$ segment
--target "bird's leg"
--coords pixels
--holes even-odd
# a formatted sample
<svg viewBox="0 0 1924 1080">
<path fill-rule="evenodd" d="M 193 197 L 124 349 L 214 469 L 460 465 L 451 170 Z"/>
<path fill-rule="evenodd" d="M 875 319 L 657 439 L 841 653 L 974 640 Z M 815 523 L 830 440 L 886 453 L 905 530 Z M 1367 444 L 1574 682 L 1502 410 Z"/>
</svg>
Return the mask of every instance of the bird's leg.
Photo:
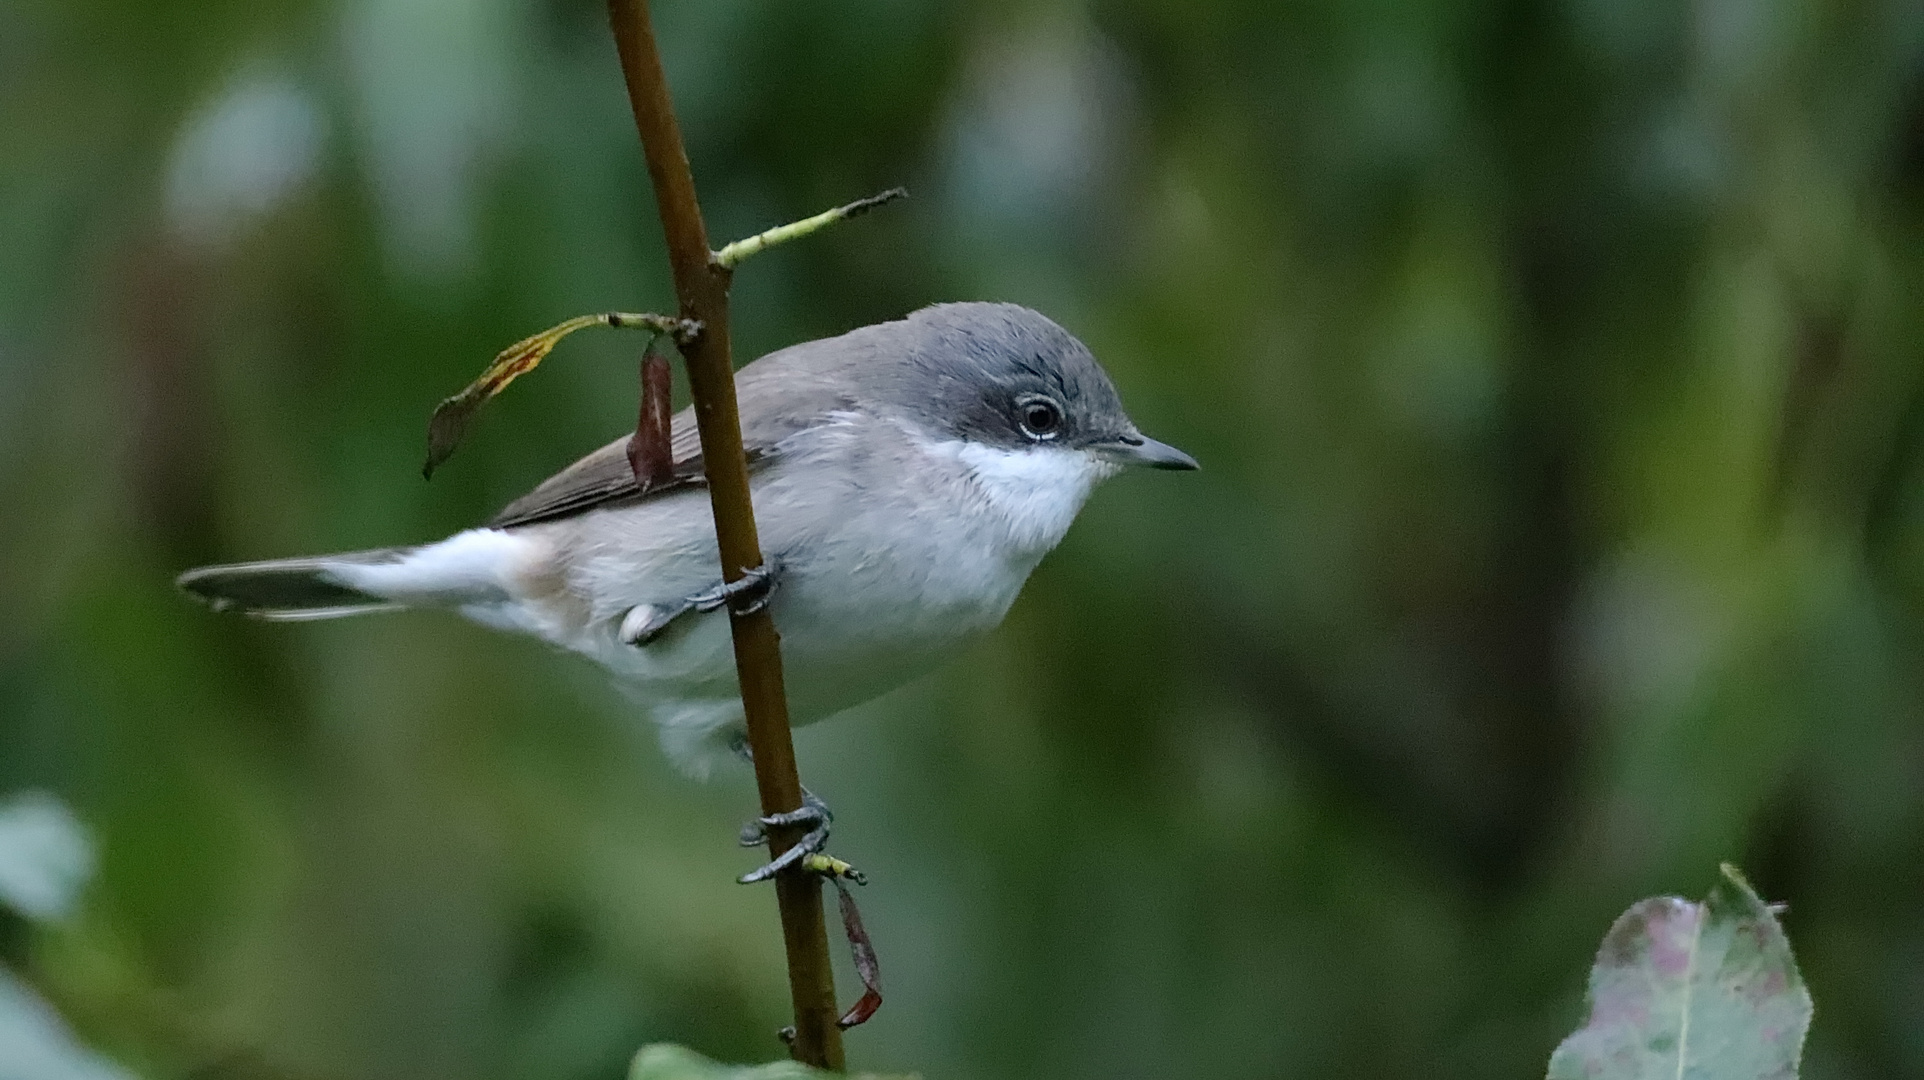
<svg viewBox="0 0 1924 1080">
<path fill-rule="evenodd" d="M 824 854 L 834 816 L 825 802 L 804 787 L 802 791 L 803 805 L 797 809 L 764 815 L 745 824 L 740 831 L 739 842 L 743 847 L 757 847 L 768 842 L 768 829 L 779 827 L 806 827 L 807 831 L 795 844 L 768 863 L 738 879 L 740 883 L 749 884 L 771 879 L 776 875 L 792 868 L 866 884 L 865 875 L 847 862 Z M 752 753 L 744 737 L 731 744 L 734 751 L 752 764 Z"/>
<path fill-rule="evenodd" d="M 767 605 L 775 590 L 778 569 L 772 561 L 748 570 L 735 582 L 724 582 L 688 598 L 688 603 L 698 612 L 711 612 L 728 605 L 735 614 L 745 615 L 760 611 Z"/>
<path fill-rule="evenodd" d="M 681 604 L 642 604 L 628 610 L 619 627 L 618 638 L 622 643 L 639 648 L 649 645 L 679 617 L 689 612 L 707 613 L 735 603 L 734 609 L 737 614 L 751 614 L 764 608 L 772 597 L 776 584 L 778 566 L 771 560 L 768 564 L 747 571 L 741 579 L 731 583 L 724 582 L 688 597 Z"/>
</svg>

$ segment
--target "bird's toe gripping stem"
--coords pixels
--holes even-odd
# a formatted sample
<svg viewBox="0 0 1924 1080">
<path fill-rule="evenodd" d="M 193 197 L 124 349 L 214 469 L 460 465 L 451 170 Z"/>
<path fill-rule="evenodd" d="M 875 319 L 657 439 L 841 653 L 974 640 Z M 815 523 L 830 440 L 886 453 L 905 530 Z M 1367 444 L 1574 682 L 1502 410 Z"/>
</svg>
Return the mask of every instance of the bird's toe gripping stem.
<svg viewBox="0 0 1924 1080">
<path fill-rule="evenodd" d="M 821 799 L 804 789 L 802 806 L 794 810 L 770 814 L 748 822 L 741 831 L 740 842 L 744 847 L 759 846 L 767 841 L 767 829 L 779 827 L 806 827 L 808 831 L 795 844 L 768 863 L 738 879 L 743 885 L 768 880 L 787 870 L 796 869 L 863 884 L 867 881 L 861 872 L 847 862 L 824 853 L 833 820 L 833 814 Z"/>
<path fill-rule="evenodd" d="M 725 582 L 703 592 L 688 597 L 688 602 L 696 611 L 705 613 L 714 611 L 726 606 L 735 614 L 746 615 L 759 611 L 767 606 L 776 588 L 779 566 L 772 560 L 745 571 L 742 577 L 733 582 Z"/>
<path fill-rule="evenodd" d="M 772 561 L 747 571 L 736 582 L 724 582 L 702 592 L 689 596 L 679 604 L 640 604 L 629 610 L 619 625 L 617 636 L 621 643 L 639 648 L 649 646 L 676 620 L 688 612 L 709 613 L 726 606 L 736 614 L 747 615 L 761 610 L 767 606 L 775 590 L 779 566 Z"/>
</svg>

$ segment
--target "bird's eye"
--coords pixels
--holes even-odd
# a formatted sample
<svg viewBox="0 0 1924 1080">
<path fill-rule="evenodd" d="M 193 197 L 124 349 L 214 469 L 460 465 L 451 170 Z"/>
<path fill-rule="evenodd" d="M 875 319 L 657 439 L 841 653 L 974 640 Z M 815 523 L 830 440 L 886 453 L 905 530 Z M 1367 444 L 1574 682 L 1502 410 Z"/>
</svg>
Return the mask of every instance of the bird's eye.
<svg viewBox="0 0 1924 1080">
<path fill-rule="evenodd" d="M 1020 398 L 1017 403 L 1019 422 L 1025 434 L 1034 439 L 1045 440 L 1054 438 L 1061 426 L 1063 418 L 1060 407 L 1051 399 L 1039 396 Z"/>
</svg>

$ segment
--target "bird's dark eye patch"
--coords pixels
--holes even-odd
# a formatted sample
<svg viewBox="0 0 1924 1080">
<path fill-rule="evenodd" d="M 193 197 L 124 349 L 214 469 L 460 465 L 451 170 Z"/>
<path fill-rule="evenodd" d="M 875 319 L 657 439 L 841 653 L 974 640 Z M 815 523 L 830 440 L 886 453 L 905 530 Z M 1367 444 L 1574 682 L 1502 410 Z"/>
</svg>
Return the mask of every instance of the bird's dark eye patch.
<svg viewBox="0 0 1924 1080">
<path fill-rule="evenodd" d="M 1040 395 L 1025 395 L 1016 401 L 1018 422 L 1026 435 L 1032 439 L 1045 440 L 1054 438 L 1062 426 L 1063 418 L 1061 407 L 1051 398 Z"/>
</svg>

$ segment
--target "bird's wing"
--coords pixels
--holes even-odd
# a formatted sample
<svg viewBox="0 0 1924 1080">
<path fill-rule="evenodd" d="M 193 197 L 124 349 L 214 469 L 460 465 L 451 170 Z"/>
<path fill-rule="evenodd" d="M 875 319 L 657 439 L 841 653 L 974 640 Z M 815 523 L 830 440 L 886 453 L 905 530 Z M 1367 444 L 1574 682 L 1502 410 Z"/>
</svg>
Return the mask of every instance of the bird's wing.
<svg viewBox="0 0 1924 1080">
<path fill-rule="evenodd" d="M 625 435 L 588 454 L 501 510 L 488 524 L 494 528 L 504 528 L 567 517 L 602 506 L 628 504 L 650 496 L 699 484 L 703 479 L 699 446 L 687 447 L 684 443 L 695 442 L 692 418 L 686 414 L 675 416 L 673 447 L 674 474 L 671 479 L 641 492 L 626 454 L 630 436 Z"/>
<path fill-rule="evenodd" d="M 765 356 L 737 372 L 737 394 L 745 447 L 751 472 L 778 458 L 780 442 L 796 433 L 833 420 L 837 413 L 855 408 L 836 364 L 820 362 L 831 358 L 819 348 L 829 342 L 812 342 Z M 564 518 L 606 506 L 626 505 L 704 483 L 702 456 L 692 407 L 675 414 L 671 428 L 672 479 L 640 491 L 626 455 L 629 436 L 623 436 L 590 453 L 507 506 L 489 522 L 490 527 L 505 528 Z"/>
</svg>

